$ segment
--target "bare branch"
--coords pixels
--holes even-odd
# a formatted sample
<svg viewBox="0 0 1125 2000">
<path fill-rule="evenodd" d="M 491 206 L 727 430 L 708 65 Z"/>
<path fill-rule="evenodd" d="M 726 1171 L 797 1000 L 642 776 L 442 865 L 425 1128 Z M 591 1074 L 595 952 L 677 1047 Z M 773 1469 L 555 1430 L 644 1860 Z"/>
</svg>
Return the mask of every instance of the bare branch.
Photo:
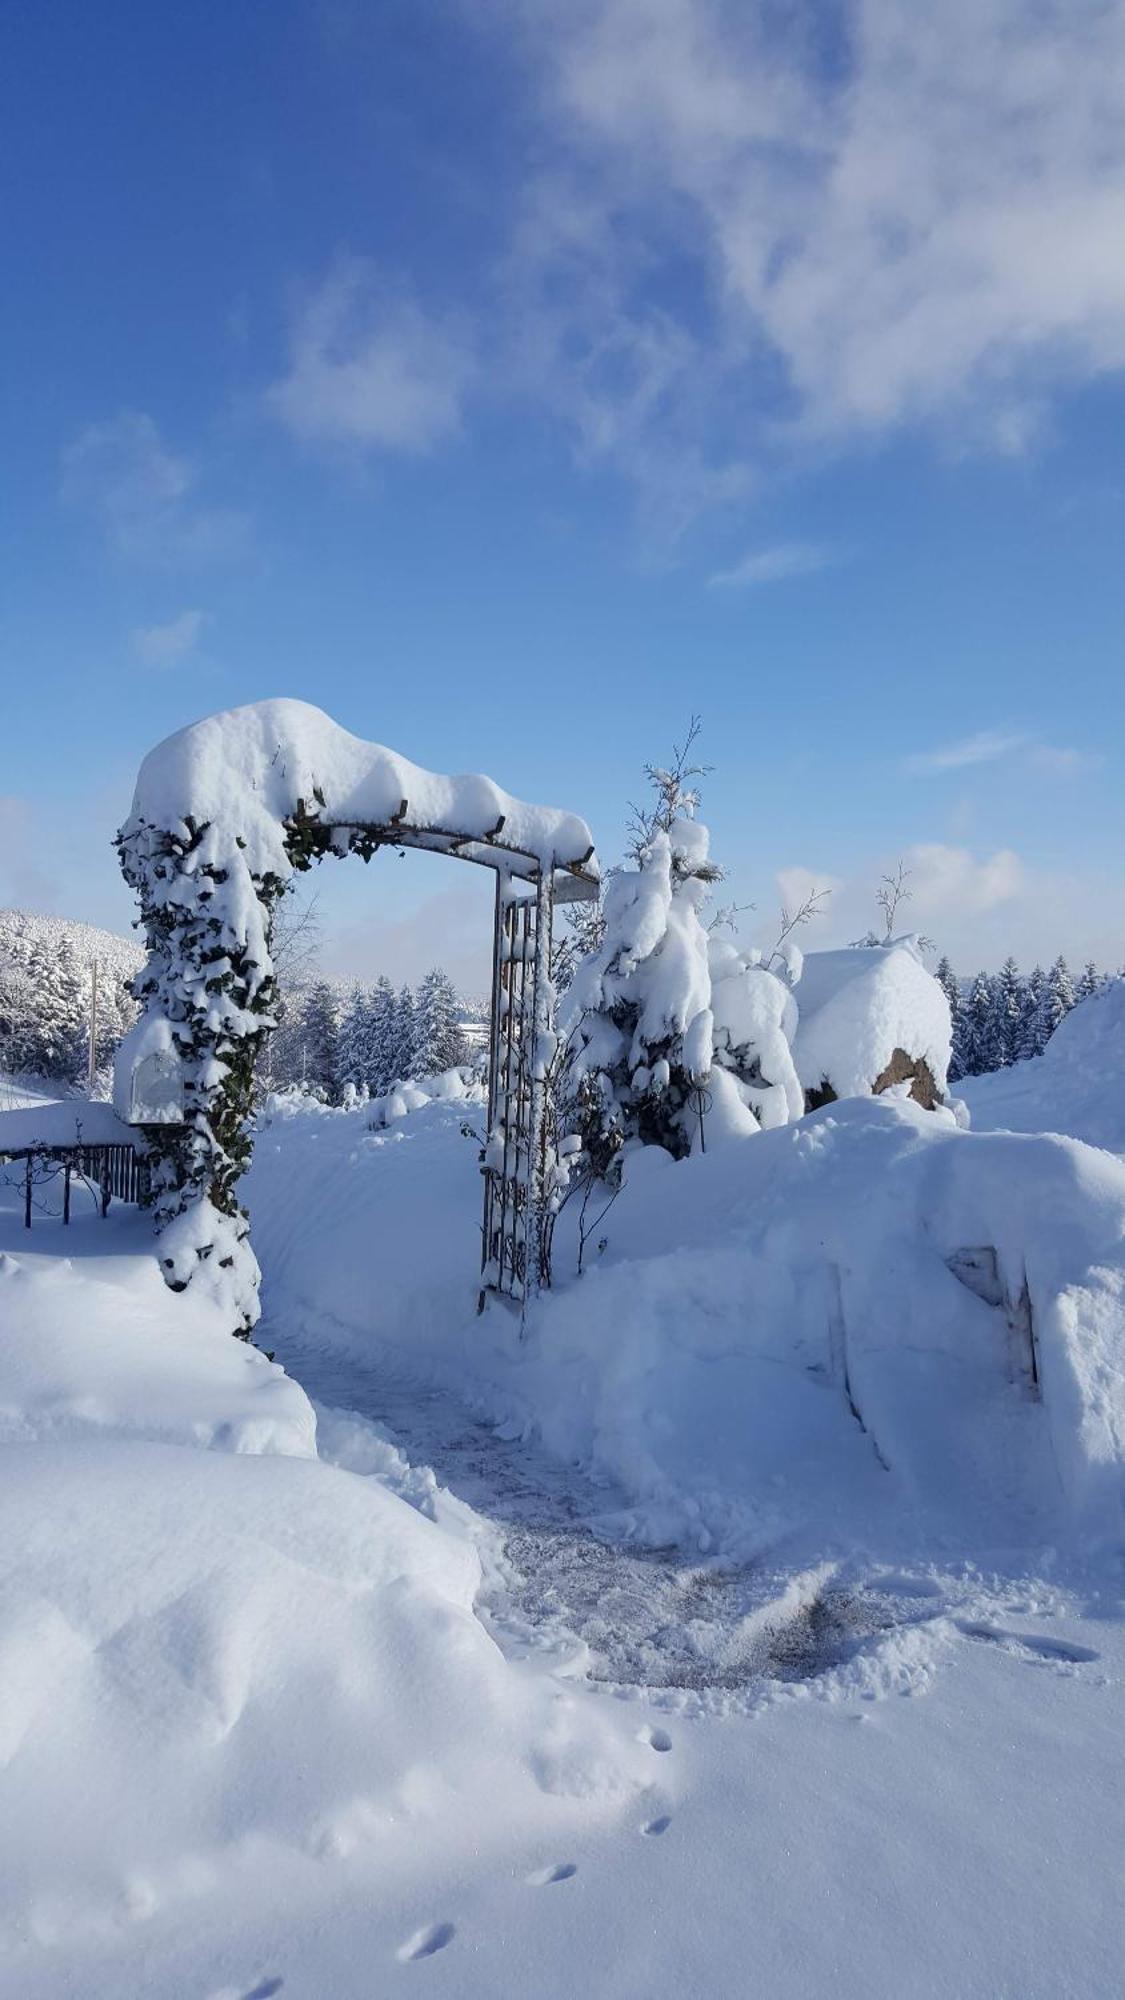
<svg viewBox="0 0 1125 2000">
<path fill-rule="evenodd" d="M 780 954 L 781 948 L 794 931 L 821 913 L 821 907 L 824 901 L 832 892 L 829 886 L 813 890 L 795 910 L 791 911 L 783 904 L 780 912 L 781 928 L 771 952 L 763 962 L 767 969 Z"/>
</svg>

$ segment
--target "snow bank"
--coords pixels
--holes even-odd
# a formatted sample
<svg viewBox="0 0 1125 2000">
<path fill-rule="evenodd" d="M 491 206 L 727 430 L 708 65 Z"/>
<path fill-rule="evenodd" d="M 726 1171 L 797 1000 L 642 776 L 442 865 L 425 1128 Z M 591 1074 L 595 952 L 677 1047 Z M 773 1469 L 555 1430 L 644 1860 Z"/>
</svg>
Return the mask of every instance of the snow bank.
<svg viewBox="0 0 1125 2000">
<path fill-rule="evenodd" d="M 677 1164 L 651 1147 L 630 1155 L 625 1193 L 589 1226 L 585 1279 L 572 1283 L 574 1205 L 564 1212 L 556 1239 L 557 1290 L 537 1303 L 523 1334 L 502 1309 L 475 1318 L 476 1162 L 453 1108 L 432 1104 L 378 1136 L 343 1117 L 293 1120 L 262 1135 L 247 1186 L 265 1273 L 267 1320 L 302 1326 L 304 1337 L 373 1357 L 383 1350 L 453 1382 L 504 1420 L 539 1431 L 553 1453 L 597 1467 L 633 1498 L 637 1532 L 747 1552 L 797 1533 L 828 1542 L 906 1532 L 909 1523 L 1010 1543 L 1080 1531 L 1093 1539 L 1120 1533 L 1125 1451 L 1125 1168 L 1067 1140 L 963 1133 L 949 1115 L 882 1098 L 843 1102 L 788 1126 Z"/>
<path fill-rule="evenodd" d="M 50 1241 L 56 1255 L 25 1250 L 10 1228 L 0 1258 L 0 1442 L 116 1434 L 210 1446 L 236 1452 L 314 1456 L 316 1421 L 301 1388 L 255 1348 L 232 1339 L 199 1287 L 177 1297 L 167 1292 L 141 1225 L 127 1223 L 122 1231 L 85 1216 L 66 1229 L 41 1222 L 26 1242 Z M 120 1253 L 120 1235 L 137 1246 L 134 1255 Z M 99 1232 L 118 1252 L 99 1255 Z M 76 1255 L 57 1254 L 73 1239 Z"/>
<path fill-rule="evenodd" d="M 237 1927 L 269 1910 L 275 1926 L 295 1891 L 327 1905 L 355 1865 L 371 1871 L 361 1897 L 401 1945 L 430 1913 L 423 1904 L 435 1856 L 536 1852 L 561 1814 L 594 1827 L 642 1788 L 653 1756 L 612 1708 L 596 1713 L 539 1669 L 508 1665 L 472 1610 L 481 1564 L 471 1537 L 427 1518 L 381 1481 L 324 1465 L 313 1453 L 313 1412 L 301 1389 L 261 1355 L 232 1340 L 200 1288 L 176 1298 L 162 1285 L 135 1216 L 40 1226 L 32 1254 L 11 1210 L 0 1211 L 0 1699 L 0 1981 L 5 1991 L 104 1994 L 182 1990 L 145 1935 L 179 1916 L 193 1942 L 182 1991 L 217 1993 L 221 1982 L 204 1974 L 216 1908 Z M 432 1481 L 416 1480 L 420 1506 L 432 1504 Z"/>
<path fill-rule="evenodd" d="M 974 1128 L 1031 1132 L 1052 1131 L 1071 1135 L 1092 1145 L 1125 1155 L 1125 979 L 1118 978 L 1074 1007 L 1056 1028 L 1042 1055 L 988 1075 L 965 1079 L 956 1087 L 969 1108 Z"/>
<path fill-rule="evenodd" d="M 939 1092 L 945 1094 L 952 1028 L 948 1003 L 938 981 L 926 971 L 913 938 L 903 938 L 888 945 L 805 953 L 797 994 L 800 1017 L 792 1053 L 803 1088 L 816 1091 L 828 1079 L 838 1098 L 869 1095 L 898 1049 L 927 1063 Z"/>
</svg>

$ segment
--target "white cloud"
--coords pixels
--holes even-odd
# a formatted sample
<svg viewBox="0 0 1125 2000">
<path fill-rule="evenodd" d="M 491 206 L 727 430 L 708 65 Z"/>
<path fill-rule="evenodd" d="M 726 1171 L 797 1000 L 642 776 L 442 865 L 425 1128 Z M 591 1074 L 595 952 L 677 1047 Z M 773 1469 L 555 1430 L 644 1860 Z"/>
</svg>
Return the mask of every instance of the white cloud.
<svg viewBox="0 0 1125 2000">
<path fill-rule="evenodd" d="M 188 609 L 166 622 L 147 627 L 136 628 L 132 634 L 133 649 L 138 659 L 146 666 L 159 667 L 171 664 L 189 654 L 194 650 L 209 614 L 200 609 Z"/>
<path fill-rule="evenodd" d="M 903 769 L 914 775 L 928 775 L 961 770 L 983 764 L 1018 758 L 1032 769 L 1049 776 L 1073 777 L 1102 763 L 1100 756 L 1072 748 L 1041 743 L 1026 734 L 993 729 L 977 732 L 954 743 L 928 751 L 913 753 L 904 760 Z"/>
<path fill-rule="evenodd" d="M 190 566 L 243 556 L 249 544 L 250 523 L 243 511 L 201 503 L 195 496 L 199 475 L 193 462 L 169 449 L 151 415 L 134 411 L 88 426 L 63 452 L 62 498 L 94 519 L 115 551 L 126 558 L 170 566 Z"/>
<path fill-rule="evenodd" d="M 910 898 L 902 904 L 896 926 L 901 931 L 917 929 L 932 937 L 939 952 L 947 952 L 960 972 L 996 968 L 1010 951 L 1024 967 L 1052 961 L 1061 951 L 1075 965 L 1091 957 L 1104 969 L 1116 969 L 1122 958 L 1122 937 L 1125 933 L 1125 877 L 1094 866 L 1086 873 L 1039 868 L 1010 848 L 979 856 L 968 849 L 939 843 L 918 843 L 904 852 Z M 821 914 L 798 934 L 803 949 L 824 949 L 843 945 L 881 923 L 874 896 L 883 874 L 893 870 L 898 856 L 873 856 L 844 881 L 803 865 L 781 869 L 776 878 L 780 899 L 792 908 L 814 885 L 834 884 Z M 776 933 L 767 917 L 756 927 L 755 942 L 767 945 Z"/>
<path fill-rule="evenodd" d="M 342 261 L 305 303 L 293 326 L 289 370 L 267 393 L 267 405 L 292 434 L 304 442 L 412 454 L 424 453 L 459 431 L 465 392 L 476 369 L 467 335 L 451 324 L 427 315 L 409 295 L 393 290 L 367 261 L 355 258 Z"/>
<path fill-rule="evenodd" d="M 730 569 L 713 574 L 709 580 L 711 587 L 752 587 L 811 574 L 830 566 L 834 559 L 831 551 L 819 545 L 796 542 L 778 544 L 751 551 Z"/>
<path fill-rule="evenodd" d="M 948 0 L 927 11 L 911 0 L 853 0 L 838 12 L 763 0 L 514 0 L 488 18 L 521 18 L 549 128 L 548 169 L 529 178 L 514 256 L 526 347 L 564 366 L 546 393 L 568 398 L 580 434 L 643 477 L 646 440 L 662 463 L 661 440 L 693 446 L 711 470 L 756 464 L 782 441 L 852 437 L 921 422 L 989 450 L 1021 452 L 1037 437 L 1054 389 L 1125 367 L 1125 7 L 1052 0 Z"/>
<path fill-rule="evenodd" d="M 914 753 L 905 760 L 905 768 L 915 775 L 962 769 L 984 763 L 997 761 L 1027 747 L 1027 735 L 986 729 L 954 743 L 925 752 Z"/>
</svg>

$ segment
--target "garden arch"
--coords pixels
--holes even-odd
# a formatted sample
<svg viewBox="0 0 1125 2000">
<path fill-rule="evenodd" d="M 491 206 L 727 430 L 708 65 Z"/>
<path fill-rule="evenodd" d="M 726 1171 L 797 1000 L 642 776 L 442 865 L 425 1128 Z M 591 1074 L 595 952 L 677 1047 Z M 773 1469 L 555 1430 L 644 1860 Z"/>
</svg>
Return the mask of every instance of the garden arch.
<svg viewBox="0 0 1125 2000">
<path fill-rule="evenodd" d="M 523 1302 L 549 1278 L 549 1224 L 559 1180 L 551 1086 L 555 1043 L 550 957 L 554 905 L 598 896 L 599 875 L 589 828 L 578 816 L 517 801 L 484 777 L 442 777 L 348 734 L 314 706 L 284 699 L 208 717 L 158 746 L 142 764 L 129 818 L 116 837 L 123 872 L 139 898 L 149 957 L 134 987 L 144 1011 L 118 1055 L 116 1099 L 120 1113 L 143 1131 L 164 1276 L 178 1290 L 202 1273 L 247 1334 L 257 1319 L 258 1270 L 236 1189 L 249 1160 L 254 1060 L 276 1020 L 277 989 L 270 951 L 273 913 L 293 874 L 330 855 L 372 857 L 380 848 L 420 848 L 493 869 L 496 878 L 486 1143 L 483 1155 L 482 1290 Z"/>
</svg>

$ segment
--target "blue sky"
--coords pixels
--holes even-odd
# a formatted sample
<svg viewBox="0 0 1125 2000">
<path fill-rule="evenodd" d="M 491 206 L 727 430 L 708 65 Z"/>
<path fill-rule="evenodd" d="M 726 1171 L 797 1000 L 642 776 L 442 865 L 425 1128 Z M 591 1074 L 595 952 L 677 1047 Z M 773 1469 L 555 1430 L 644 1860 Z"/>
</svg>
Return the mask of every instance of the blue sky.
<svg viewBox="0 0 1125 2000">
<path fill-rule="evenodd" d="M 644 759 L 662 757 L 694 709 L 703 716 L 707 816 L 749 936 L 770 936 L 778 902 L 812 881 L 835 885 L 811 945 L 863 929 L 881 871 L 908 856 L 918 922 L 967 966 L 1005 955 L 1125 958 L 1121 665 L 1125 572 L 1125 6 L 949 0 L 928 21 L 906 0 L 786 9 L 713 0 L 300 0 L 179 8 L 13 2 L 5 12 L 0 118 L 10 195 L 2 207 L 4 758 L 0 774 L 0 897 L 125 927 L 131 909 L 109 844 L 146 748 L 197 714 L 282 692 L 318 702 L 348 727 L 440 769 L 487 769 L 512 791 L 584 812 L 610 860 Z M 477 883 L 417 857 L 377 871 L 319 871 L 333 969 L 417 973 L 436 955 L 469 982 L 483 966 Z"/>
</svg>

